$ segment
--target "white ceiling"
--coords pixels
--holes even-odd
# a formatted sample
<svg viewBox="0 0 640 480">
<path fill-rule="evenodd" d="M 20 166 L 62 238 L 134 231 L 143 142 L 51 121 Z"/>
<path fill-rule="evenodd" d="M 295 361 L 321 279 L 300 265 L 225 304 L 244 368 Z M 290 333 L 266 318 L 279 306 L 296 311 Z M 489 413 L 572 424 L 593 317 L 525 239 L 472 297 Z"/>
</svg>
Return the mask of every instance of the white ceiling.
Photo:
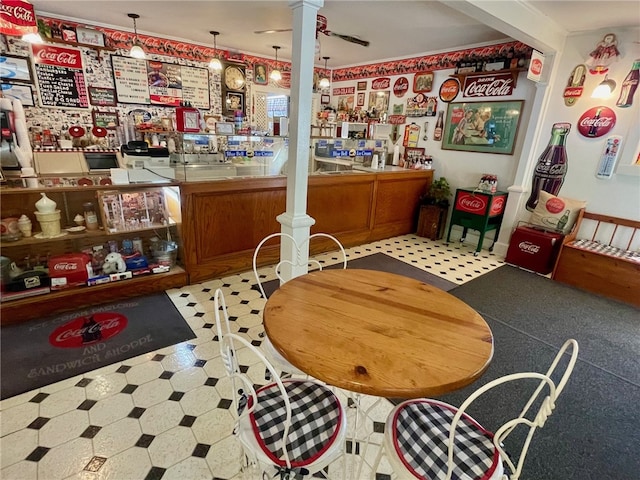
<svg viewBox="0 0 640 480">
<path fill-rule="evenodd" d="M 286 0 L 243 1 L 204 0 L 196 1 L 180 0 L 31 0 L 38 14 L 68 18 L 94 25 L 102 25 L 132 31 L 134 26 L 126 13 L 140 14 L 137 24 L 139 33 L 184 40 L 211 46 L 214 38 L 208 32 L 214 30 L 221 32 L 216 41 L 219 48 L 270 57 L 274 56 L 273 44 L 281 46 L 278 55 L 279 59 L 289 59 L 291 54 L 291 32 L 256 34 L 258 30 L 292 28 L 292 12 Z M 427 52 L 449 51 L 460 47 L 506 39 L 506 35 L 475 20 L 447 5 L 455 2 L 428 0 L 421 1 L 387 0 L 326 0 L 319 13 L 327 17 L 328 31 L 359 37 L 370 42 L 370 47 L 363 47 L 338 38 L 320 35 L 321 55 L 331 57 L 327 64 L 330 68 L 414 55 Z M 529 0 L 530 4 L 570 33 L 614 27 L 637 26 L 640 22 L 640 8 L 637 0 L 619 1 Z M 509 0 L 483 0 L 496 1 L 508 9 Z"/>
</svg>

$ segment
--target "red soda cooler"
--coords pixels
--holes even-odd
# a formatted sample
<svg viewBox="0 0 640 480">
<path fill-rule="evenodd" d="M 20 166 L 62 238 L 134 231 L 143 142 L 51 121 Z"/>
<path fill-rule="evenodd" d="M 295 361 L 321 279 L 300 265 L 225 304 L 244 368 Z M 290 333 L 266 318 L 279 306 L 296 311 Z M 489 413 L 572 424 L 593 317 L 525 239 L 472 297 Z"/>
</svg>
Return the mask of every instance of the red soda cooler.
<svg viewBox="0 0 640 480">
<path fill-rule="evenodd" d="M 543 274 L 549 274 L 553 269 L 564 235 L 560 233 L 551 232 L 537 229 L 525 226 L 521 226 L 516 228 L 511 238 L 507 254 L 505 260 L 507 263 Z"/>
<path fill-rule="evenodd" d="M 90 256 L 83 253 L 74 253 L 51 257 L 48 262 L 49 274 L 51 278 L 51 289 L 56 290 L 75 286 L 86 285 L 88 278 L 92 277 L 93 273 Z"/>
</svg>

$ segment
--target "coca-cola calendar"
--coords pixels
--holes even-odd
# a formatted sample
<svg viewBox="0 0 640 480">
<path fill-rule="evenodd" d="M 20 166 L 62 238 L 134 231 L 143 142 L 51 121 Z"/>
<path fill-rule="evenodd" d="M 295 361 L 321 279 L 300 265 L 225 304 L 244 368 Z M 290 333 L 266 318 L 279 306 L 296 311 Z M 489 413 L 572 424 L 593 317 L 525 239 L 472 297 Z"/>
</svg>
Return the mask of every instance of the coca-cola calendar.
<svg viewBox="0 0 640 480">
<path fill-rule="evenodd" d="M 89 104 L 83 68 L 81 50 L 74 48 L 57 46 L 46 44 L 31 44 L 40 99 L 42 106 L 49 107 L 80 108 L 88 108 Z"/>
</svg>

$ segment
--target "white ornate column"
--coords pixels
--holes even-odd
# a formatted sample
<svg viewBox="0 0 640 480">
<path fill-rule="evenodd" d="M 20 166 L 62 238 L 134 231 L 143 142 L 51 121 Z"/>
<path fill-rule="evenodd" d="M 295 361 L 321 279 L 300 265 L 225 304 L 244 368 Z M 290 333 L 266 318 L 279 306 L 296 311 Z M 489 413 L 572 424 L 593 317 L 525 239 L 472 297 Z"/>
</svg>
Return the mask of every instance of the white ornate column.
<svg viewBox="0 0 640 480">
<path fill-rule="evenodd" d="M 293 11 L 293 23 L 290 110 L 289 147 L 289 157 L 287 169 L 286 211 L 277 218 L 281 225 L 281 232 L 291 235 L 300 245 L 309 237 L 311 227 L 316 221 L 306 213 L 309 165 L 310 131 L 316 32 L 316 20 L 317 12 L 324 4 L 324 0 L 293 0 L 288 3 Z M 308 269 L 305 262 L 308 258 L 308 243 L 302 255 L 303 267 L 284 265 L 281 274 L 285 280 L 307 273 Z M 283 239 L 280 254 L 281 260 L 288 260 L 295 263 L 297 252 L 291 243 Z"/>
</svg>

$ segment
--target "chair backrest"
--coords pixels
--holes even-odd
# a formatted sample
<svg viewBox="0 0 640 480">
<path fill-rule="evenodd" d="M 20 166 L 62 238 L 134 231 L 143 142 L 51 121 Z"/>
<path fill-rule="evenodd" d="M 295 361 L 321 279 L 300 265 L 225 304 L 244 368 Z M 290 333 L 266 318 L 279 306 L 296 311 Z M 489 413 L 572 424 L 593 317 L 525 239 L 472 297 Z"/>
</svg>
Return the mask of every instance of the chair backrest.
<svg viewBox="0 0 640 480">
<path fill-rule="evenodd" d="M 539 384 L 517 417 L 506 422 L 495 432 L 493 441 L 503 460 L 511 471 L 509 475 L 509 480 L 518 480 L 522 469 L 531 440 L 537 428 L 543 427 L 548 417 L 553 413 L 556 401 L 566 384 L 574 368 L 578 354 L 578 343 L 573 339 L 568 339 L 559 351 L 547 372 L 544 374 L 533 372 L 518 373 L 504 376 L 488 383 L 471 394 L 463 403 L 458 410 L 452 421 L 449 437 L 448 454 L 448 472 L 445 480 L 450 480 L 453 471 L 456 427 L 461 417 L 472 403 L 479 397 L 491 389 L 508 382 L 526 379 L 534 379 L 539 380 Z M 503 446 L 506 439 L 520 424 L 529 429 L 518 457 L 511 450 L 508 456 Z M 570 351 L 567 363 L 558 381 L 551 378 L 554 372 L 569 349 Z M 549 390 L 545 397 L 539 399 L 541 392 Z M 536 400 L 540 405 L 532 408 Z"/>
<path fill-rule="evenodd" d="M 286 280 L 281 276 L 280 269 L 285 264 L 297 266 L 303 266 L 305 263 L 302 258 L 303 248 L 309 245 L 313 239 L 324 237 L 336 243 L 342 255 L 342 260 L 343 268 L 346 269 L 347 265 L 347 257 L 344 248 L 337 238 L 331 235 L 324 233 L 316 233 L 311 235 L 299 245 L 291 235 L 279 232 L 267 236 L 259 243 L 254 252 L 253 259 L 253 270 L 259 288 L 263 298 L 267 298 L 258 273 L 258 256 L 261 248 L 270 240 L 274 238 L 286 238 L 290 240 L 295 247 L 297 253 L 294 261 L 282 260 L 275 265 L 275 274 L 282 285 Z M 305 265 L 313 265 L 322 270 L 322 264 L 317 260 L 313 259 L 309 259 Z"/>
<path fill-rule="evenodd" d="M 260 351 L 247 340 L 240 336 L 231 332 L 228 313 L 224 296 L 221 290 L 217 289 L 214 295 L 214 307 L 216 326 L 221 357 L 227 375 L 231 381 L 234 412 L 238 414 L 237 425 L 242 418 L 251 414 L 258 404 L 258 400 L 253 381 L 240 370 L 236 348 L 236 343 L 251 351 L 269 371 L 271 375 L 271 382 L 277 384 L 281 396 L 284 402 L 286 411 L 281 447 L 283 458 L 286 463 L 287 468 L 291 469 L 291 463 L 287 449 L 287 441 L 292 417 L 290 401 L 285 388 L 277 372 Z M 254 400 L 247 403 L 247 408 L 239 403 L 245 391 Z M 222 311 L 222 319 L 220 313 Z"/>
</svg>

